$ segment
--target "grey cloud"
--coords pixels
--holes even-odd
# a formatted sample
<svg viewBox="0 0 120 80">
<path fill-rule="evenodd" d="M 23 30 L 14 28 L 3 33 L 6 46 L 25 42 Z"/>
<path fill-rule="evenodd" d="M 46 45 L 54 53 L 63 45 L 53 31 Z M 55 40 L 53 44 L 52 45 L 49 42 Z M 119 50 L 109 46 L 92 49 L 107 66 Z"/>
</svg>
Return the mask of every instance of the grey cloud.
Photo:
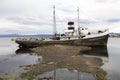
<svg viewBox="0 0 120 80">
<path fill-rule="evenodd" d="M 44 29 L 44 31 L 40 29 L 37 29 L 37 30 L 33 28 L 33 29 L 28 28 L 24 27 L 24 29 L 22 25 L 21 27 L 19 26 L 20 27 L 16 29 L 15 27 L 14 29 L 6 28 L 8 29 L 4 28 L 0 29 L 0 34 L 32 34 L 30 33 L 34 34 L 45 33 L 51 33 L 52 31 L 50 29 L 46 32 Z M 11 27 L 10 25 L 9 27 Z"/>
<path fill-rule="evenodd" d="M 108 2 L 110 0 L 94 0 L 97 2 Z"/>
<path fill-rule="evenodd" d="M 0 16 L 9 16 L 22 13 L 28 10 L 26 8 L 25 5 L 20 5 L 17 1 L 17 0 L 10 1 L 8 0 L 3 0 L 5 1 L 0 1 Z M 15 2 L 14 3 L 14 1 L 15 1 Z"/>
<path fill-rule="evenodd" d="M 4 34 L 2 33 L 7 34 L 14 34 L 22 32 L 18 29 L 13 29 L 15 30 L 11 29 L 1 28 L 3 29 L 0 29 L 1 34 Z"/>
<path fill-rule="evenodd" d="M 75 10 L 73 9 L 74 7 L 70 5 L 69 6 L 64 6 L 64 7 L 62 6 L 62 8 L 58 8 L 58 11 L 68 12 L 67 13 L 73 13 Z M 77 9 L 76 10 L 77 10 Z"/>
<path fill-rule="evenodd" d="M 29 17 L 24 18 L 20 17 L 9 17 L 8 20 L 10 20 L 16 23 L 18 23 L 22 25 L 34 25 L 38 26 L 42 25 L 40 26 L 45 25 L 52 25 L 49 21 L 49 20 L 40 19 L 36 18 L 38 19 Z"/>
<path fill-rule="evenodd" d="M 115 23 L 120 22 L 120 19 L 110 19 L 106 21 L 110 23 Z"/>
<path fill-rule="evenodd" d="M 118 0 L 95 0 L 96 2 L 101 3 L 112 3 L 120 1 Z"/>
<path fill-rule="evenodd" d="M 83 24 L 87 25 L 90 24 L 99 23 L 97 21 L 90 19 L 92 20 L 85 19 L 81 19 L 79 20 L 80 22 L 78 23 Z M 71 18 L 68 17 L 62 20 L 58 19 L 57 22 L 58 23 L 63 23 L 67 21 L 67 22 L 70 21 L 74 21 L 76 24 L 78 22 L 77 18 L 73 18 L 75 17 Z"/>
<path fill-rule="evenodd" d="M 79 24 L 86 25 L 99 23 L 96 21 L 84 19 L 80 19 Z M 64 25 L 68 23 L 66 22 L 72 21 L 76 23 L 74 24 L 78 24 L 78 21 L 75 19 L 64 19 L 66 20 L 61 21 L 63 20 L 60 21 L 60 20 L 56 23 L 60 24 L 58 23 L 64 23 Z"/>
<path fill-rule="evenodd" d="M 79 20 L 80 22 L 78 23 L 86 25 L 90 24 L 94 24 L 98 22 L 97 21 L 85 19 L 81 19 Z M 78 20 L 74 19 L 75 22 L 78 22 L 76 21 Z"/>
<path fill-rule="evenodd" d="M 92 23 L 98 23 L 96 21 L 88 20 L 83 19 L 79 21 L 81 22 L 79 23 L 86 24 L 92 24 L 90 23 L 94 24 Z"/>
<path fill-rule="evenodd" d="M 40 12 L 44 12 L 46 10 L 42 9 L 46 7 L 44 4 L 45 0 L 43 2 L 43 4 L 41 4 L 42 0 L 6 0 L 2 1 L 0 0 L 0 17 L 13 16 L 14 16 L 18 15 L 16 16 L 21 15 L 36 15 L 40 13 Z"/>
<path fill-rule="evenodd" d="M 69 20 L 71 20 L 75 22 L 76 25 L 77 23 L 77 5 L 81 6 L 80 7 L 80 16 L 82 16 L 82 20 L 80 17 L 80 24 L 87 25 L 94 25 L 97 23 L 98 25 L 100 21 L 103 24 L 112 23 L 116 23 L 120 22 L 119 15 L 119 4 L 120 3 L 116 4 L 119 0 L 91 0 L 89 4 L 92 6 L 86 5 L 87 0 L 84 1 L 80 0 L 82 1 L 77 0 L 76 3 L 71 3 L 74 1 L 72 0 L 53 0 L 55 1 L 47 0 L 0 0 L 0 17 L 1 21 L 4 21 L 0 26 L 4 28 L 2 33 L 7 32 L 11 32 L 9 33 L 16 32 L 24 32 L 28 33 L 37 32 L 51 32 L 48 30 L 50 30 L 53 23 L 52 16 L 52 10 L 53 4 L 56 4 L 56 18 L 58 26 L 60 26 L 60 30 L 66 25 Z M 2 24 L 6 26 L 7 25 L 11 27 L 5 27 L 9 29 L 6 29 L 3 27 L 5 26 L 2 26 Z M 110 4 L 111 6 L 113 4 L 117 6 L 112 6 L 112 8 L 109 8 Z M 102 3 L 102 4 L 103 7 L 100 6 L 102 5 L 98 3 Z M 93 19 L 86 19 L 88 18 L 95 18 Z M 63 24 L 63 26 L 60 25 Z M 91 17 L 86 17 L 89 16 Z M 111 19 L 114 18 L 116 19 Z M 1 29 L 0 31 L 1 33 Z M 79 4 L 76 4 L 77 3 Z M 109 4 L 106 4 L 107 3 Z M 93 5 L 94 4 L 96 5 Z M 101 14 L 102 13 L 104 14 Z M 39 28 L 39 31 L 38 30 Z"/>
</svg>

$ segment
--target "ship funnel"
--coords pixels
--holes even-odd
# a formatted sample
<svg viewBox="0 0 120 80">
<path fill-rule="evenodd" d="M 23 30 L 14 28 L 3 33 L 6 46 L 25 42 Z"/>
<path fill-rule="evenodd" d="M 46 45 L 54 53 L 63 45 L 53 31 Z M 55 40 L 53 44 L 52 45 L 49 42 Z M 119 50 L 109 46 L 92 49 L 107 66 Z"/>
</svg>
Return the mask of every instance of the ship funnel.
<svg viewBox="0 0 120 80">
<path fill-rule="evenodd" d="M 70 21 L 69 23 L 68 21 L 68 25 L 74 25 L 74 22 Z"/>
<path fill-rule="evenodd" d="M 68 21 L 68 30 L 74 30 L 74 22 L 70 21 L 69 23 Z"/>
</svg>

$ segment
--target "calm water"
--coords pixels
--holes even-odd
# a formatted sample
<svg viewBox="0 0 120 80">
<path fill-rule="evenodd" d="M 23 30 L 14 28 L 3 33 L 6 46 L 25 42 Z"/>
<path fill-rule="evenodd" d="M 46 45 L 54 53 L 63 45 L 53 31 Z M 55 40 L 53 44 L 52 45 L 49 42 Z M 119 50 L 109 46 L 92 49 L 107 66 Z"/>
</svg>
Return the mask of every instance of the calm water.
<svg viewBox="0 0 120 80">
<path fill-rule="evenodd" d="M 120 61 L 119 63 L 120 59 L 120 38 L 110 38 L 108 44 L 108 49 L 109 59 L 108 63 L 104 64 L 102 68 L 107 72 L 107 76 L 108 80 L 120 80 L 120 69 L 119 71 L 120 67 Z"/>
<path fill-rule="evenodd" d="M 32 52 L 28 50 L 19 50 L 17 46 L 19 46 L 10 40 L 12 38 L 0 38 L 0 76 L 2 76 L 6 73 L 7 73 L 11 76 L 15 76 L 21 73 L 22 69 L 19 67 L 29 64 L 36 64 L 38 62 L 38 58 L 41 58 L 37 56 Z M 84 51 L 81 53 L 85 56 L 92 56 L 100 58 L 103 60 L 104 64 L 104 65 L 100 67 L 104 68 L 102 69 L 107 72 L 107 79 L 110 80 L 120 80 L 120 72 L 119 67 L 120 69 L 120 62 L 119 64 L 120 58 L 120 38 L 109 38 L 108 44 L 107 48 L 93 48 L 93 50 L 88 51 Z M 74 71 L 70 71 L 67 69 L 56 69 L 58 70 L 48 72 L 40 75 L 37 77 L 43 78 L 41 77 L 46 77 L 55 76 L 53 77 L 57 79 L 56 80 L 62 79 L 67 80 L 79 80 L 77 79 L 84 80 L 95 80 L 95 79 L 91 74 L 87 73 Z"/>
<path fill-rule="evenodd" d="M 39 75 L 38 77 L 41 78 L 47 77 L 48 79 L 50 77 L 54 80 L 96 80 L 93 75 L 92 75 L 88 73 L 83 72 L 79 72 L 75 70 L 72 71 L 67 69 L 59 69 L 52 71 Z"/>
<path fill-rule="evenodd" d="M 26 52 L 20 52 L 18 48 L 18 45 L 13 41 L 11 41 L 11 38 L 0 38 L 0 76 L 2 76 L 6 74 L 7 72 L 7 75 L 14 76 L 18 76 L 22 71 L 23 73 L 23 69 L 19 67 L 22 66 L 32 64 L 38 63 L 37 62 L 40 57 L 37 56 L 33 53 L 28 52 L 28 54 L 26 50 Z"/>
</svg>

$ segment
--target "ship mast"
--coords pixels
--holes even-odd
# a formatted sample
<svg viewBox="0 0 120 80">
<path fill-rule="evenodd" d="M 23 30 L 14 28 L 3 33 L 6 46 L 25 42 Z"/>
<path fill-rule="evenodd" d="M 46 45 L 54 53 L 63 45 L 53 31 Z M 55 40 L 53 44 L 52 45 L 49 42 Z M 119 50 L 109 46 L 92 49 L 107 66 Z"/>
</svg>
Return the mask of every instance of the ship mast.
<svg viewBox="0 0 120 80">
<path fill-rule="evenodd" d="M 79 26 L 79 7 L 77 7 L 77 11 L 78 15 L 77 13 L 78 17 L 78 28 Z"/>
<path fill-rule="evenodd" d="M 81 34 L 79 22 L 79 7 L 77 7 L 77 11 L 78 19 L 78 33 L 80 39 L 81 35 Z"/>
<path fill-rule="evenodd" d="M 54 38 L 56 38 L 57 31 L 56 30 L 56 23 L 55 10 L 55 4 L 53 7 L 53 26 Z"/>
</svg>

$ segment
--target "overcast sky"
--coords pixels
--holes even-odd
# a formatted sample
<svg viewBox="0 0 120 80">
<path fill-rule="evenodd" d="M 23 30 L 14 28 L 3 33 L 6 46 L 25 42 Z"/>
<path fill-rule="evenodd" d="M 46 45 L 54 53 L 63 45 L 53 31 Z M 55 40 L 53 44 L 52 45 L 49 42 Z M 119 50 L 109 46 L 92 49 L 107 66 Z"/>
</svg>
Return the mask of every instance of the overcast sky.
<svg viewBox="0 0 120 80">
<path fill-rule="evenodd" d="M 87 26 L 90 30 L 101 29 L 109 28 L 110 30 L 110 32 L 120 32 L 120 0 L 0 0 L 0 34 L 42 34 L 40 33 L 46 34 L 53 33 L 53 5 L 57 6 L 56 7 L 56 13 L 57 27 L 57 31 L 58 33 L 62 33 L 67 26 L 67 22 L 69 21 L 73 21 L 75 22 L 75 26 L 77 29 L 77 8 L 79 5 L 80 21 L 80 26 Z"/>
</svg>

